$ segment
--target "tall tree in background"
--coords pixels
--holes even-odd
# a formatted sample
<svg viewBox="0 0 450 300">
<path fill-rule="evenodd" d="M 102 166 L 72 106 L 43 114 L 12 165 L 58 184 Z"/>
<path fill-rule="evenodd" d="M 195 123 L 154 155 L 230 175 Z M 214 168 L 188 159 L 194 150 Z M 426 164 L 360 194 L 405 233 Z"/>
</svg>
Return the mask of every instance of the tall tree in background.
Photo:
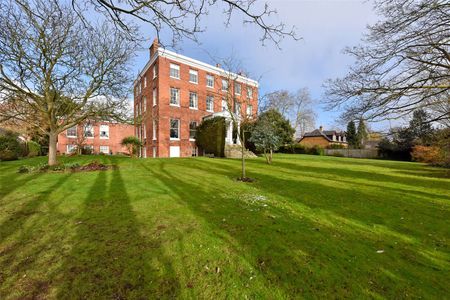
<svg viewBox="0 0 450 300">
<path fill-rule="evenodd" d="M 277 110 L 279 113 L 285 117 L 287 117 L 295 103 L 295 99 L 293 94 L 286 90 L 280 90 L 272 92 L 265 95 L 265 103 L 262 104 L 261 111 L 267 111 L 273 109 Z"/>
<path fill-rule="evenodd" d="M 358 123 L 356 144 L 358 147 L 356 148 L 363 148 L 365 143 L 367 140 L 368 136 L 368 132 L 364 119 L 360 118 Z"/>
<path fill-rule="evenodd" d="M 433 135 L 434 131 L 431 125 L 428 121 L 430 119 L 430 115 L 423 109 L 418 110 L 414 111 L 413 116 L 409 123 L 409 129 L 412 133 L 412 136 L 416 139 L 416 143 L 422 145 L 426 145 L 430 144 L 431 140 L 433 139 Z"/>
<path fill-rule="evenodd" d="M 143 24 L 148 24 L 153 27 L 159 40 L 161 31 L 166 30 L 172 33 L 171 46 L 176 45 L 180 39 L 185 38 L 197 41 L 198 34 L 204 30 L 201 25 L 201 19 L 209 14 L 210 8 L 215 7 L 222 10 L 227 28 L 231 23 L 233 15 L 240 15 L 244 25 L 252 24 L 262 31 L 260 40 L 263 45 L 268 41 L 274 43 L 278 48 L 280 43 L 286 36 L 298 40 L 294 27 L 289 27 L 285 23 L 274 21 L 275 10 L 267 4 L 260 5 L 256 0 L 182 0 L 171 1 L 159 0 L 125 0 L 121 1 L 105 0 L 71 0 L 72 4 L 79 16 L 86 20 L 83 8 L 94 8 L 88 11 L 100 12 L 131 38 L 140 39 L 135 30 Z"/>
<path fill-rule="evenodd" d="M 311 131 L 315 128 L 315 124 L 316 114 L 313 107 L 314 103 L 308 88 L 305 87 L 298 90 L 294 98 L 294 129 L 296 129 L 297 137 L 303 137 L 307 131 Z"/>
<path fill-rule="evenodd" d="M 121 118 L 128 108 L 127 100 L 130 84 L 128 64 L 136 48 L 134 43 L 126 39 L 121 32 L 105 24 L 94 26 L 88 23 L 83 23 L 73 9 L 55 0 L 12 0 L 0 2 L 0 82 L 0 106 L 9 108 L 0 111 L 0 121 L 15 120 L 25 122 L 49 137 L 49 165 L 56 164 L 56 149 L 57 137 L 59 133 L 89 118 Z"/>
<path fill-rule="evenodd" d="M 364 116 L 366 120 L 377 120 L 389 118 L 396 118 L 410 114 L 418 108 L 425 108 L 434 114 L 427 122 L 440 121 L 449 124 L 450 112 L 450 2 L 441 0 L 377 0 L 374 5 L 382 20 L 369 28 L 362 45 L 346 49 L 347 53 L 353 56 L 356 60 L 355 64 L 344 78 L 329 80 L 326 84 L 329 109 L 345 108 L 344 119 L 350 120 L 356 116 Z"/>
<path fill-rule="evenodd" d="M 349 147 L 354 148 L 357 146 L 357 135 L 355 123 L 352 119 L 352 121 L 348 122 L 346 136 Z"/>
<path fill-rule="evenodd" d="M 264 100 L 261 106 L 261 111 L 267 111 L 273 109 L 278 111 L 284 117 L 290 120 L 291 123 L 295 130 L 296 135 L 299 137 L 303 136 L 305 132 L 314 129 L 316 115 L 313 106 L 314 102 L 307 87 L 299 89 L 296 93 L 292 93 L 286 90 L 275 91 L 265 95 Z"/>
<path fill-rule="evenodd" d="M 259 119 L 267 119 L 276 129 L 276 136 L 278 136 L 282 145 L 292 143 L 293 136 L 295 129 L 291 127 L 290 121 L 281 114 L 277 109 L 271 109 L 265 112 L 264 112 L 259 115 Z"/>
</svg>

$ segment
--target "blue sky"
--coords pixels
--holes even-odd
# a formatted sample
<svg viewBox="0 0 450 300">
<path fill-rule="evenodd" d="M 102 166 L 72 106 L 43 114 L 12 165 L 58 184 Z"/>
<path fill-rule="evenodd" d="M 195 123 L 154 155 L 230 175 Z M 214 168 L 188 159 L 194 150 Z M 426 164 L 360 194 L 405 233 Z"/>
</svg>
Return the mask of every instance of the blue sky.
<svg viewBox="0 0 450 300">
<path fill-rule="evenodd" d="M 232 20 L 232 25 L 227 28 L 223 25 L 224 19 L 220 7 L 211 8 L 209 16 L 204 16 L 201 24 L 206 31 L 199 34 L 200 45 L 188 40 L 180 42 L 176 51 L 193 58 L 210 63 L 214 63 L 211 55 L 215 57 L 229 57 L 232 52 L 241 62 L 246 71 L 250 73 L 252 78 L 260 79 L 260 95 L 276 90 L 285 89 L 293 92 L 302 87 L 309 87 L 313 98 L 317 100 L 316 111 L 318 115 L 316 126 L 322 125 L 326 128 L 344 128 L 335 122 L 340 113 L 328 112 L 322 108 L 323 96 L 322 83 L 328 78 L 332 78 L 344 75 L 352 63 L 352 58 L 342 53 L 344 47 L 350 45 L 356 45 L 360 40 L 368 24 L 372 24 L 378 20 L 372 9 L 372 3 L 368 1 L 332 1 L 268 0 L 271 7 L 278 11 L 278 18 L 284 22 L 297 28 L 297 32 L 303 39 L 299 41 L 285 39 L 281 45 L 281 51 L 272 45 L 262 46 L 259 40 L 261 33 L 257 27 L 252 25 L 242 25 L 242 16 L 236 15 Z M 135 74 L 142 69 L 148 59 L 148 48 L 155 35 L 154 31 L 149 27 L 142 26 L 142 32 L 149 39 L 148 44 L 137 55 L 134 65 Z M 382 129 L 385 125 L 379 124 L 370 124 L 375 129 Z M 162 38 L 169 37 L 163 33 Z"/>
</svg>

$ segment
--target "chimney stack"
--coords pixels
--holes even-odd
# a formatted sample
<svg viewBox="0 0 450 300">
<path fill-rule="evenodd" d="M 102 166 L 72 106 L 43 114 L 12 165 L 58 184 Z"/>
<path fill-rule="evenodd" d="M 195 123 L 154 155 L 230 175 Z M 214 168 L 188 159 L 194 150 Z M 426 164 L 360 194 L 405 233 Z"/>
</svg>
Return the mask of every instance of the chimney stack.
<svg viewBox="0 0 450 300">
<path fill-rule="evenodd" d="M 324 131 L 323 130 L 323 128 L 322 124 L 319 128 L 320 132 Z"/>
<path fill-rule="evenodd" d="M 151 60 L 153 56 L 157 51 L 159 47 L 159 42 L 157 38 L 155 38 L 151 46 L 150 47 L 150 58 Z"/>
<path fill-rule="evenodd" d="M 216 67 L 219 68 L 222 66 L 218 63 L 216 63 Z"/>
</svg>

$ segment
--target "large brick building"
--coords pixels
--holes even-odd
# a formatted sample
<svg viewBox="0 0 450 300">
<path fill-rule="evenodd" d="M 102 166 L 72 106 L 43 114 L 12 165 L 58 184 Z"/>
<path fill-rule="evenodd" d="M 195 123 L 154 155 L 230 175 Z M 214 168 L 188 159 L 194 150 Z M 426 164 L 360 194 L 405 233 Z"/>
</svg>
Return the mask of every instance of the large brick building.
<svg viewBox="0 0 450 300">
<path fill-rule="evenodd" d="M 156 39 L 150 47 L 150 59 L 134 83 L 134 112 L 136 124 L 135 135 L 145 143 L 140 155 L 144 157 L 185 157 L 198 155 L 198 149 L 195 143 L 195 134 L 196 126 L 200 124 L 203 118 L 214 114 L 223 115 L 225 111 L 233 110 L 238 116 L 252 117 L 256 116 L 258 101 L 258 83 L 240 74 L 231 73 L 217 66 L 213 66 L 191 58 L 160 48 Z M 230 95 L 233 95 L 230 103 Z"/>
<path fill-rule="evenodd" d="M 134 135 L 134 127 L 133 125 L 102 121 L 98 122 L 88 121 L 68 129 L 58 135 L 57 151 L 62 154 L 68 154 L 77 151 L 77 147 L 82 147 L 86 152 L 94 154 L 110 154 L 127 153 L 127 149 L 121 145 L 121 141 L 125 137 Z"/>
</svg>

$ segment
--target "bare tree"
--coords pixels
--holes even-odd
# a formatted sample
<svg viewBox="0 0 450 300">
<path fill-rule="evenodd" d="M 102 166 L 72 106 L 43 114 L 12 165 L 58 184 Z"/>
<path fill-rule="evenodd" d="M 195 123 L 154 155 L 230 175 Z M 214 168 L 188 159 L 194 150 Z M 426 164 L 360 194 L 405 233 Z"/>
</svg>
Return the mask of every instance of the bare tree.
<svg viewBox="0 0 450 300">
<path fill-rule="evenodd" d="M 245 83 L 247 78 L 242 69 L 240 61 L 233 55 L 225 59 L 221 59 L 219 64 L 222 68 L 220 79 L 226 81 L 228 85 L 226 90 L 222 89 L 222 92 L 218 94 L 219 99 L 223 100 L 225 105 L 224 108 L 227 111 L 232 123 L 233 127 L 238 129 L 237 138 L 239 141 L 241 149 L 241 180 L 247 180 L 246 172 L 245 155 L 247 150 L 245 146 L 245 133 L 241 131 L 244 129 L 240 125 L 253 117 L 254 113 L 252 111 L 252 115 L 248 115 L 245 109 L 251 104 L 251 100 L 248 96 L 243 96 L 243 83 Z"/>
<path fill-rule="evenodd" d="M 75 125 L 76 131 L 76 138 L 75 140 L 76 150 L 79 155 L 83 154 L 83 150 L 86 150 L 87 143 L 86 142 L 88 137 L 90 138 L 94 138 L 93 125 L 93 124 L 91 120 L 85 120 Z M 88 153 L 91 154 L 93 153 Z"/>
<path fill-rule="evenodd" d="M 306 130 L 314 128 L 316 115 L 313 106 L 314 102 L 311 96 L 308 88 L 305 87 L 300 89 L 295 94 L 286 90 L 280 90 L 268 93 L 269 94 L 264 95 L 261 111 L 266 111 L 272 109 L 276 110 L 289 120 L 296 131 L 296 136 L 303 136 Z"/>
<path fill-rule="evenodd" d="M 309 89 L 305 87 L 298 90 L 294 98 L 294 114 L 293 118 L 294 122 L 294 128 L 298 137 L 304 136 L 305 132 L 309 131 L 314 129 L 315 125 L 316 114 L 313 106 L 314 102 L 310 94 Z"/>
<path fill-rule="evenodd" d="M 127 110 L 127 99 L 130 83 L 128 64 L 135 49 L 135 44 L 126 39 L 119 31 L 105 24 L 94 26 L 82 22 L 73 9 L 55 0 L 9 0 L 0 3 L 0 93 L 4 96 L 0 98 L 0 103 L 10 109 L 0 111 L 0 120 L 9 120 L 13 119 L 27 123 L 49 137 L 49 165 L 56 164 L 56 149 L 57 137 L 59 133 L 89 118 L 120 117 Z"/>
<path fill-rule="evenodd" d="M 380 0 L 375 2 L 375 7 L 382 20 L 369 28 L 362 45 L 346 49 L 347 53 L 355 57 L 356 63 L 344 78 L 326 81 L 326 85 L 329 109 L 345 109 L 344 119 L 360 118 L 363 114 L 365 120 L 378 120 L 392 118 L 398 118 L 408 115 L 417 108 L 424 108 L 445 107 L 443 111 L 437 110 L 430 122 L 449 119 L 450 79 L 450 2 L 441 0 Z"/>
<path fill-rule="evenodd" d="M 275 109 L 285 117 L 289 119 L 291 111 L 295 104 L 295 96 L 287 90 L 280 90 L 272 92 L 264 95 L 264 101 L 263 106 L 260 110 L 265 111 L 271 109 Z"/>
<path fill-rule="evenodd" d="M 136 27 L 134 20 L 149 24 L 153 27 L 159 40 L 161 31 L 166 29 L 172 32 L 172 45 L 176 44 L 181 38 L 186 38 L 197 41 L 197 35 L 204 30 L 200 25 L 202 17 L 208 14 L 211 7 L 217 7 L 222 10 L 225 18 L 225 26 L 230 26 L 232 15 L 237 14 L 242 15 L 244 24 L 255 24 L 262 32 L 260 40 L 263 44 L 268 41 L 273 42 L 277 47 L 286 35 L 296 40 L 300 40 L 296 35 L 294 27 L 289 27 L 285 24 L 281 22 L 273 22 L 273 15 L 276 15 L 276 10 L 272 9 L 266 4 L 261 4 L 255 0 L 172 0 L 172 1 L 160 0 L 72 0 L 72 5 L 81 17 L 84 19 L 82 10 L 79 8 L 88 6 L 103 14 L 121 29 L 133 38 L 137 38 L 134 30 Z"/>
</svg>

